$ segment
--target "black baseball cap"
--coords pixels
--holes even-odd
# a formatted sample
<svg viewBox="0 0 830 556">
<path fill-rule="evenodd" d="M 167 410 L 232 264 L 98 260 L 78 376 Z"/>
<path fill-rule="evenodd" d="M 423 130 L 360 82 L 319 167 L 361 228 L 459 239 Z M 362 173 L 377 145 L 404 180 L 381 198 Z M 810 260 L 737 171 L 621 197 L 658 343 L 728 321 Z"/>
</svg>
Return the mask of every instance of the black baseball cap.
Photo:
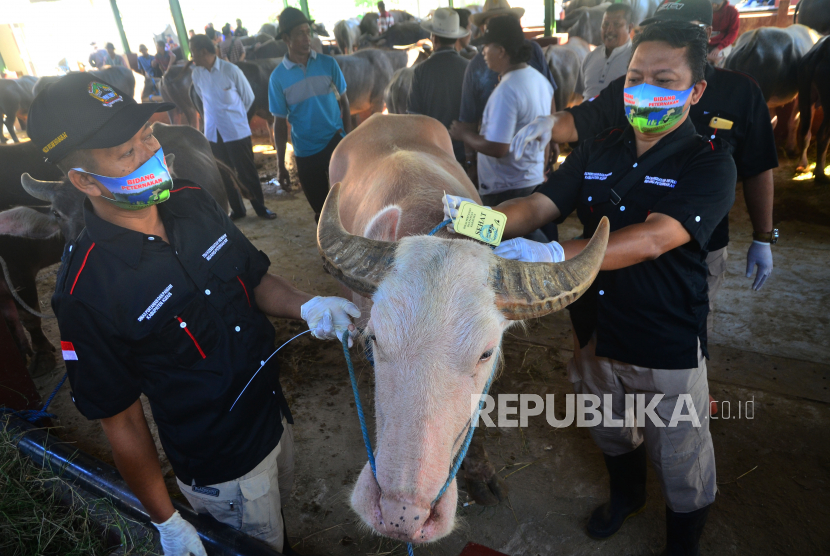
<svg viewBox="0 0 830 556">
<path fill-rule="evenodd" d="M 486 30 L 482 38 L 482 44 L 487 44 L 496 43 L 502 46 L 508 51 L 516 49 L 524 43 L 525 38 L 521 24 L 518 19 L 509 15 L 503 15 L 488 20 Z"/>
<path fill-rule="evenodd" d="M 697 21 L 708 26 L 712 26 L 713 14 L 711 0 L 664 0 L 657 8 L 653 16 L 641 22 L 640 26 L 647 25 L 664 21 L 675 21 L 688 22 Z"/>
<path fill-rule="evenodd" d="M 303 12 L 298 9 L 292 7 L 288 7 L 281 12 L 278 19 L 279 23 L 279 32 L 281 35 L 285 33 L 290 33 L 293 29 L 299 25 L 306 23 L 310 25 L 313 23 L 313 20 L 308 19 Z"/>
<path fill-rule="evenodd" d="M 75 150 L 107 148 L 117 146 L 126 142 L 140 130 L 154 113 L 168 111 L 176 107 L 171 103 L 137 103 L 133 98 L 95 76 L 84 72 L 68 73 L 44 88 L 34 100 L 29 111 L 28 127 L 27 132 L 31 140 L 42 150 L 47 162 L 56 163 Z"/>
</svg>

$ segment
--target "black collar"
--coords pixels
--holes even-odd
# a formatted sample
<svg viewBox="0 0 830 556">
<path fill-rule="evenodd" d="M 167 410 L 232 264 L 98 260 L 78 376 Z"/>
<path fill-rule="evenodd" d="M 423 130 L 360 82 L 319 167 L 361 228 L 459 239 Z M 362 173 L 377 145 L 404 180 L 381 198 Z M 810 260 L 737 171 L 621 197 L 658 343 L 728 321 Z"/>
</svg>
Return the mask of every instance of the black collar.
<svg viewBox="0 0 830 556">
<path fill-rule="evenodd" d="M 696 134 L 696 130 L 691 120 L 687 115 L 685 121 L 673 131 L 664 137 L 642 156 L 647 156 L 650 152 L 655 152 L 661 148 L 678 140 Z M 609 146 L 615 145 L 618 141 L 623 141 L 626 147 L 633 153 L 636 159 L 636 148 L 635 137 L 633 128 L 629 123 L 622 133 L 617 133 L 614 138 L 610 141 Z"/>
</svg>

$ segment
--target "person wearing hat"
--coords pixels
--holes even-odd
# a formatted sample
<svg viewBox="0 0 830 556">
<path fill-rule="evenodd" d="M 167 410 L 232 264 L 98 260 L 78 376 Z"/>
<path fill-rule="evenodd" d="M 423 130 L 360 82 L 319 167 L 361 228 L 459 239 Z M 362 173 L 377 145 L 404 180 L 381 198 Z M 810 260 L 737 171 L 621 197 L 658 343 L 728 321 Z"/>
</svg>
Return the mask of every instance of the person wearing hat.
<svg viewBox="0 0 830 556">
<path fill-rule="evenodd" d="M 86 228 L 75 238 L 68 238 L 52 301 L 75 406 L 87 419 L 100 419 L 118 469 L 153 521 L 166 556 L 206 555 L 195 529 L 174 510 L 159 464 L 159 458 L 139 397 L 146 394 L 163 447 L 183 493 L 193 508 L 283 551 L 285 534 L 280 503 L 290 492 L 293 476 L 292 416 L 280 386 L 277 360 L 272 358 L 276 332 L 267 317 L 305 319 L 316 338 L 334 338 L 353 328 L 349 319 L 360 312 L 346 299 L 314 297 L 295 288 L 286 280 L 267 272 L 271 261 L 248 241 L 209 194 L 194 182 L 172 178 L 148 120 L 156 112 L 172 110 L 173 103 L 137 104 L 131 97 L 89 73 L 71 73 L 46 86 L 31 105 L 28 134 L 47 159 L 64 171 L 72 186 L 85 195 L 83 212 Z"/>
<path fill-rule="evenodd" d="M 191 55 L 194 66 L 192 73 L 193 87 L 203 102 L 204 122 L 204 131 L 215 157 L 234 169 L 252 197 L 251 203 L 258 217 L 266 219 L 275 219 L 277 215 L 265 206 L 263 193 L 254 159 L 250 125 L 248 121 L 247 113 L 254 101 L 254 94 L 248 81 L 238 66 L 220 58 L 212 41 L 207 35 L 195 35 L 190 42 Z M 247 214 L 239 192 L 232 184 L 225 183 L 228 197 L 232 210 L 231 219 L 243 218 Z"/>
<path fill-rule="evenodd" d="M 479 191 L 483 204 L 491 206 L 512 198 L 530 195 L 536 187 L 544 183 L 544 152 L 535 152 L 518 160 L 508 154 L 509 144 L 516 131 L 542 115 L 549 114 L 553 96 L 553 87 L 541 74 L 527 64 L 531 56 L 531 47 L 526 44 L 520 23 L 515 17 L 501 16 L 490 20 L 483 38 L 484 45 L 483 54 L 489 68 L 499 76 L 499 83 L 489 97 L 483 114 L 480 133 L 476 133 L 455 121 L 450 128 L 450 135 L 454 140 L 463 141 L 467 149 L 477 151 Z"/>
<path fill-rule="evenodd" d="M 332 153 L 344 135 L 351 130 L 351 118 L 345 79 L 339 66 L 333 57 L 318 53 L 311 48 L 311 22 L 299 9 L 288 7 L 279 16 L 279 31 L 288 48 L 288 53 L 272 73 L 269 82 L 269 111 L 275 116 L 274 135 L 278 161 L 279 180 L 285 189 L 290 185 L 290 177 L 285 165 L 286 146 L 288 137 L 288 123 L 291 123 L 291 135 L 299 181 L 317 221 L 328 193 L 328 169 Z"/>
<path fill-rule="evenodd" d="M 763 94 L 755 81 L 742 73 L 724 70 L 707 63 L 706 72 L 707 87 L 701 100 L 690 109 L 690 118 L 699 134 L 706 137 L 725 139 L 733 147 L 733 156 L 743 187 L 744 198 L 753 230 L 752 236 L 744 239 L 749 245 L 746 257 L 746 278 L 754 278 L 751 287 L 756 291 L 761 289 L 773 270 L 772 245 L 778 241 L 778 230 L 773 228 L 773 169 L 778 166 L 777 151 L 768 109 Z M 594 100 L 539 119 L 519 131 L 510 146 L 515 156 L 521 156 L 527 148 L 538 149 L 550 143 L 581 142 L 592 138 L 604 130 L 625 123 L 624 107 L 621 94 L 625 81 L 624 76 L 612 82 Z M 715 299 L 725 280 L 729 239 L 729 220 L 726 216 L 713 233 L 709 246 L 707 261 L 709 276 L 707 287 L 709 304 L 707 330 L 710 338 L 714 330 Z M 674 21 L 691 23 L 702 26 L 711 38 L 713 15 L 711 0 L 665 0 L 658 8 L 653 17 L 641 22 L 642 26 Z"/>
<path fill-rule="evenodd" d="M 699 540 L 717 491 L 715 458 L 708 411 L 706 312 L 707 251 L 713 232 L 734 202 L 736 169 L 726 140 L 699 136 L 689 117 L 689 109 L 700 101 L 706 89 L 707 34 L 700 26 L 677 21 L 645 26 L 634 39 L 624 89 L 617 92 L 624 103 L 624 123 L 580 144 L 532 195 L 493 207 L 506 216 L 505 238 L 517 238 L 551 220 L 562 221 L 574 211 L 584 227 L 582 236 L 589 239 L 606 220 L 611 230 L 601 269 L 591 287 L 568 308 L 575 337 L 573 358 L 568 364 L 568 377 L 578 395 L 595 397 L 605 418 L 588 429 L 602 453 L 610 479 L 610 498 L 591 513 L 586 532 L 597 541 L 609 538 L 646 505 L 647 463 L 650 459 L 665 498 L 667 556 L 699 556 Z M 589 240 L 541 243 L 519 238 L 501 242 L 494 255 L 525 262 L 562 262 L 582 252 Z M 446 198 L 445 217 L 453 217 L 461 198 Z"/>
<path fill-rule="evenodd" d="M 107 57 L 107 50 L 98 48 L 96 41 L 89 44 L 92 48 L 92 51 L 89 56 L 88 61 L 91 67 L 97 69 L 102 69 L 106 63 Z"/>
<path fill-rule="evenodd" d="M 460 27 L 460 18 L 455 10 L 447 8 L 437 8 L 432 18 L 421 23 L 423 29 L 430 32 L 434 50 L 428 59 L 414 68 L 411 89 L 408 101 L 407 113 L 429 116 L 438 120 L 448 128 L 459 116 L 464 75 L 469 62 L 460 56 L 456 48 L 457 40 L 470 35 L 469 30 Z M 455 140 L 452 144 L 456 159 L 463 165 L 465 160 L 464 142 Z"/>
<path fill-rule="evenodd" d="M 470 133 L 477 133 L 489 98 L 499 82 L 499 74 L 488 67 L 481 51 L 469 62 L 462 89 L 462 101 L 458 120 Z M 483 12 L 471 15 L 472 22 L 485 32 L 491 20 L 500 17 L 510 17 L 519 22 L 524 13 L 524 8 L 511 8 L 507 0 L 485 0 Z M 527 64 L 539 72 L 555 90 L 557 86 L 541 48 L 537 42 L 528 40 L 523 38 L 525 45 L 530 48 L 531 56 Z M 475 151 L 467 149 L 466 169 L 474 183 L 479 183 L 477 168 L 477 156 Z M 551 225 L 546 230 L 549 239 L 556 239 L 555 226 Z M 553 114 L 556 109 L 554 100 L 552 98 L 548 113 Z M 478 42 L 484 39 L 480 37 Z"/>
</svg>

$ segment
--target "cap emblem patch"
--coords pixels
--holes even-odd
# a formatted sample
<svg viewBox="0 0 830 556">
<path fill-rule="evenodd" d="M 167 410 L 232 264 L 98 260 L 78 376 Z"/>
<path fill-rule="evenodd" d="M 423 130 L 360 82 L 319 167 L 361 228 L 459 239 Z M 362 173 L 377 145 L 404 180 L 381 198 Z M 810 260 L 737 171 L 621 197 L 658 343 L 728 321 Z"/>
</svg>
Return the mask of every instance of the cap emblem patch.
<svg viewBox="0 0 830 556">
<path fill-rule="evenodd" d="M 683 9 L 684 5 L 680 0 L 666 0 L 657 8 L 656 12 L 667 10 L 679 10 Z"/>
<path fill-rule="evenodd" d="M 94 98 L 102 103 L 105 107 L 110 107 L 114 104 L 123 100 L 123 98 L 114 91 L 113 88 L 108 85 L 98 82 L 89 82 L 88 93 Z"/>
</svg>

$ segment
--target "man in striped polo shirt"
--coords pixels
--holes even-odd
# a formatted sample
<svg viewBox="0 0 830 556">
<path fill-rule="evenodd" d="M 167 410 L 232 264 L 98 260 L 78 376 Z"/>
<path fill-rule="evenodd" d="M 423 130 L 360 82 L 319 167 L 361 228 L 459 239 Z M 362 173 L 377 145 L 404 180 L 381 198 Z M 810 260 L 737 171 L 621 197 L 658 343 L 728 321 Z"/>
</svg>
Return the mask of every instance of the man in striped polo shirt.
<svg viewBox="0 0 830 556">
<path fill-rule="evenodd" d="M 285 156 L 288 133 L 287 123 L 291 124 L 291 136 L 300 183 L 318 221 L 328 190 L 328 168 L 332 152 L 345 134 L 351 131 L 350 109 L 346 94 L 346 84 L 343 74 L 334 58 L 316 52 L 311 49 L 311 22 L 301 11 L 289 7 L 282 12 L 279 19 L 281 37 L 288 45 L 288 54 L 271 75 L 269 85 L 269 111 L 275 116 L 274 133 L 277 151 L 280 183 L 285 187 L 291 182 L 285 164 Z"/>
</svg>

